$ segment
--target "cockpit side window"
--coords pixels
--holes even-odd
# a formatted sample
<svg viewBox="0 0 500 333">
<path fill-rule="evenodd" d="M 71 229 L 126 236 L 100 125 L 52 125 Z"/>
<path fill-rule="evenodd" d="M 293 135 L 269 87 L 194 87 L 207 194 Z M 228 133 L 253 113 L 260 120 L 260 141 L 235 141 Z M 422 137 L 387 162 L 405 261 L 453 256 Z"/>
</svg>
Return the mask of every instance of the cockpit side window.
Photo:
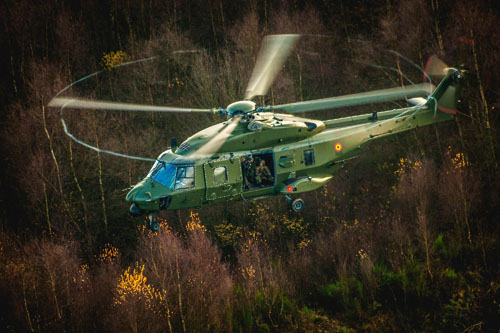
<svg viewBox="0 0 500 333">
<path fill-rule="evenodd" d="M 192 166 L 177 166 L 177 171 L 175 183 L 175 189 L 182 189 L 194 187 L 195 183 L 195 178 L 194 167 Z"/>
</svg>

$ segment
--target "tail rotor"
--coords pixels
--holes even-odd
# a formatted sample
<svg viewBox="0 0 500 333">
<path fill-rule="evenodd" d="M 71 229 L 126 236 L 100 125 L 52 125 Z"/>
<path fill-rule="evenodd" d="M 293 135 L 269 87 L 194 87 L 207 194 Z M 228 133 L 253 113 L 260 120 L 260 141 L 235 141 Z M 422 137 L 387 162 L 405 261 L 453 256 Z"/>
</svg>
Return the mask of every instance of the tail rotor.
<svg viewBox="0 0 500 333">
<path fill-rule="evenodd" d="M 443 79 L 446 75 L 450 67 L 436 55 L 432 55 L 428 60 L 425 67 L 424 72 L 423 80 L 426 81 L 431 81 L 431 77 L 433 77 L 439 80 Z"/>
</svg>

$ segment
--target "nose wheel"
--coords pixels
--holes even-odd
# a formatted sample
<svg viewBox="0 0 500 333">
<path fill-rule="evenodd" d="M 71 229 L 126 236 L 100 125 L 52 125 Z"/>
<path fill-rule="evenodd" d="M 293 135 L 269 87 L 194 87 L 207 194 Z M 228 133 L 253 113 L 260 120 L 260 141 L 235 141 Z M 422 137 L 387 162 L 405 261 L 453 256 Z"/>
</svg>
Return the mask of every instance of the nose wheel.
<svg viewBox="0 0 500 333">
<path fill-rule="evenodd" d="M 302 199 L 298 198 L 294 200 L 288 196 L 285 196 L 285 199 L 289 202 L 291 203 L 291 208 L 293 211 L 298 213 L 299 212 L 304 208 L 304 202 Z"/>
<path fill-rule="evenodd" d="M 157 223 L 156 215 L 153 211 L 152 213 L 148 213 L 146 219 L 146 228 L 154 232 L 157 232 L 160 228 L 160 226 L 158 222 Z"/>
</svg>

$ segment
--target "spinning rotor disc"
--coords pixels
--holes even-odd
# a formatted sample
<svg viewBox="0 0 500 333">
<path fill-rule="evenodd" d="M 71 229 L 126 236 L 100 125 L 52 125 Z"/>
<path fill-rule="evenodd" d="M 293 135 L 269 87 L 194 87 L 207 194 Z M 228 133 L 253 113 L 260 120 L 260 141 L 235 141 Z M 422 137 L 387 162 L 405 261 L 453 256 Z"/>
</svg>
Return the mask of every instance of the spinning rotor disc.
<svg viewBox="0 0 500 333">
<path fill-rule="evenodd" d="M 245 96 L 246 101 L 232 103 L 227 109 L 215 108 L 183 108 L 177 107 L 114 102 L 72 97 L 59 97 L 63 92 L 80 83 L 103 72 L 103 70 L 89 75 L 72 83 L 62 90 L 50 101 L 49 106 L 59 108 L 61 112 L 61 120 L 65 133 L 76 142 L 96 151 L 122 157 L 148 161 L 156 161 L 156 159 L 133 156 L 102 149 L 93 146 L 78 139 L 69 132 L 63 117 L 63 110 L 69 108 L 78 109 L 111 110 L 139 112 L 185 113 L 200 113 L 225 115 L 233 119 L 217 133 L 207 143 L 192 153 L 192 156 L 209 156 L 215 154 L 237 127 L 238 123 L 249 114 L 256 112 L 270 112 L 277 110 L 288 113 L 297 113 L 327 110 L 345 107 L 420 97 L 427 97 L 435 88 L 432 84 L 428 83 L 398 87 L 342 96 L 256 108 L 253 106 L 247 110 L 240 110 L 232 111 L 231 105 L 256 104 L 249 101 L 256 96 L 261 96 L 267 93 L 287 58 L 300 38 L 296 33 L 286 35 L 272 35 L 264 38 L 253 72 L 246 89 Z M 436 57 L 426 65 L 426 75 L 437 75 L 442 73 L 446 68 L 444 63 Z M 157 57 L 152 57 L 124 63 L 115 67 L 122 67 L 153 60 Z"/>
</svg>

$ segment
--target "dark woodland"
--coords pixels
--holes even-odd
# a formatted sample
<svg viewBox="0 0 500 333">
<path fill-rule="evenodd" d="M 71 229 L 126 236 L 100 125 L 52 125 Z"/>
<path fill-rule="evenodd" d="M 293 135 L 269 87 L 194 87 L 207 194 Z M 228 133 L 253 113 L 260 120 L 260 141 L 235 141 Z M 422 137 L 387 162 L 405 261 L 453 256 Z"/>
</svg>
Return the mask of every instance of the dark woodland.
<svg viewBox="0 0 500 333">
<path fill-rule="evenodd" d="M 499 332 L 500 326 L 500 116 L 500 13 L 495 1 L 435 0 L 335 1 L 223 0 L 184 1 L 174 0 L 89 0 L 67 1 L 4 0 L 0 4 L 0 38 L 3 50 L 0 54 L 0 159 L 0 327 L 2 331 L 264 332 L 271 331 L 344 332 L 367 331 Z M 146 175 L 152 164 L 94 152 L 72 141 L 63 131 L 59 110 L 46 106 L 56 93 L 74 81 L 98 70 L 102 73 L 68 90 L 71 95 L 124 102 L 192 107 L 225 106 L 242 98 L 264 35 L 281 33 L 304 34 L 265 98 L 254 99 L 258 105 L 308 100 L 398 86 L 403 74 L 420 84 L 426 59 L 434 53 L 453 67 L 463 64 L 469 73 L 455 120 L 375 141 L 337 173 L 328 185 L 302 196 L 307 208 L 295 214 L 282 197 L 252 202 L 231 202 L 190 210 L 161 212 L 161 230 L 156 234 L 144 229 L 144 218 L 130 217 L 124 191 Z M 95 146 L 125 154 L 154 158 L 169 147 L 171 136 L 180 141 L 223 119 L 209 115 L 159 114 L 66 109 L 64 119 L 75 136 Z M 307 114 L 310 118 L 324 119 L 403 107 L 406 103 L 386 103 Z M 119 68 L 122 62 L 156 56 L 157 61 Z"/>
</svg>

